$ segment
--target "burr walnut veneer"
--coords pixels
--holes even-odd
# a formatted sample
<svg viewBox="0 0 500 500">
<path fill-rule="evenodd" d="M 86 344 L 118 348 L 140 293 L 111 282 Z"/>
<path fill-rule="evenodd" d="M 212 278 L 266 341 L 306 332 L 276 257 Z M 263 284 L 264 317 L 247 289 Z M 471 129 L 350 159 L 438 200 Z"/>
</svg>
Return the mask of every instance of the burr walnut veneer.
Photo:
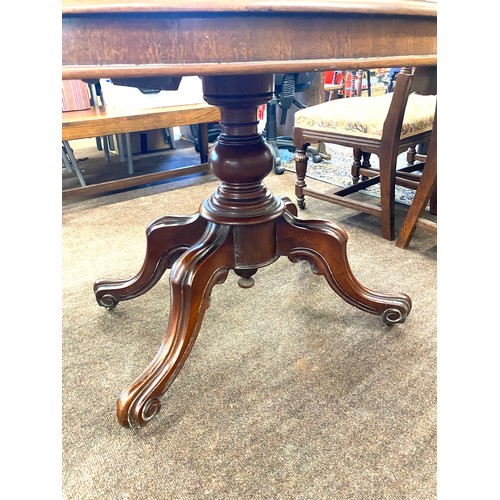
<svg viewBox="0 0 500 500">
<path fill-rule="evenodd" d="M 190 352 L 201 324 L 213 286 L 224 281 L 230 270 L 239 275 L 241 287 L 253 286 L 253 276 L 259 268 L 269 265 L 283 255 L 293 262 L 302 259 L 310 262 L 313 271 L 324 276 L 334 292 L 349 303 L 365 312 L 380 315 L 386 323 L 403 322 L 411 309 L 411 299 L 404 294 L 377 293 L 364 287 L 351 272 L 346 253 L 347 233 L 334 223 L 318 220 L 298 220 L 296 206 L 288 199 L 273 195 L 262 181 L 273 170 L 273 153 L 257 130 L 257 108 L 272 98 L 274 73 L 318 70 L 429 65 L 436 64 L 436 5 L 425 1 L 237 1 L 110 1 L 104 2 L 63 0 L 63 78 L 128 78 L 131 85 L 172 88 L 182 75 L 198 75 L 202 78 L 205 100 L 221 110 L 221 135 L 209 154 L 208 165 L 221 182 L 211 197 L 201 203 L 198 213 L 186 216 L 161 216 L 147 227 L 147 249 L 143 266 L 136 276 L 122 281 L 102 280 L 95 283 L 97 303 L 108 308 L 147 292 L 169 267 L 171 293 L 170 316 L 165 336 L 157 355 L 146 369 L 118 398 L 118 420 L 122 426 L 143 426 L 155 416 L 160 408 L 162 396 L 181 368 Z"/>
</svg>

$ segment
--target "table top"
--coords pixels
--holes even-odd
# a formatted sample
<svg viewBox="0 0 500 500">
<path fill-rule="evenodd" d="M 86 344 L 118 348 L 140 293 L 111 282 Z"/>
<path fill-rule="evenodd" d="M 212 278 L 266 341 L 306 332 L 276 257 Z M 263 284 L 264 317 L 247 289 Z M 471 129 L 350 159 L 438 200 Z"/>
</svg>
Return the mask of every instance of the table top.
<svg viewBox="0 0 500 500">
<path fill-rule="evenodd" d="M 370 2 L 365 0 L 317 0 L 313 1 L 301 0 L 173 0 L 143 0 L 139 2 L 127 0 L 62 0 L 63 14 L 73 13 L 106 12 L 247 12 L 323 12 L 376 13 L 416 15 L 429 15 L 436 16 L 436 0 L 378 0 Z"/>
<path fill-rule="evenodd" d="M 411 0 L 380 0 L 373 2 L 358 0 L 274 0 L 239 0 L 193 1 L 163 0 L 129 1 L 63 0 L 62 37 L 62 78 L 105 78 L 272 73 L 342 69 L 435 65 L 437 61 L 437 10 L 435 1 Z"/>
</svg>

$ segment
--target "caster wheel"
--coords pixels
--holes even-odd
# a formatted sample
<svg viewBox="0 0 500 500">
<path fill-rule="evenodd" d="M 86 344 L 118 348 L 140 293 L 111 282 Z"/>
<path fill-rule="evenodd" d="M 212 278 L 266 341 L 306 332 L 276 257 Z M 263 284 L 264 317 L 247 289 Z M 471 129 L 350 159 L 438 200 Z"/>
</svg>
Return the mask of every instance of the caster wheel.
<svg viewBox="0 0 500 500">
<path fill-rule="evenodd" d="M 111 310 L 115 308 L 118 303 L 115 299 L 115 298 L 110 295 L 104 295 L 98 299 L 97 300 L 98 304 L 108 310 Z"/>
<path fill-rule="evenodd" d="M 399 310 L 394 308 L 390 308 L 385 310 L 382 314 L 382 320 L 383 320 L 385 324 L 390 325 L 400 323 L 404 323 L 406 319 L 406 314 L 405 314 Z"/>
</svg>

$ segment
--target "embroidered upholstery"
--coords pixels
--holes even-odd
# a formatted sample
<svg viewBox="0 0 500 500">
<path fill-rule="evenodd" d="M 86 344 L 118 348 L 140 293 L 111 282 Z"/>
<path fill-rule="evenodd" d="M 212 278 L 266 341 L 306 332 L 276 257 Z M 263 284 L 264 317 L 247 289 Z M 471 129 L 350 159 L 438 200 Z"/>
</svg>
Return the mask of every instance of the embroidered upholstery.
<svg viewBox="0 0 500 500">
<path fill-rule="evenodd" d="M 383 126 L 388 113 L 393 93 L 389 93 L 377 96 L 365 98 L 353 98 L 330 101 L 303 109 L 295 113 L 295 126 L 310 129 L 320 129 L 326 131 L 348 135 L 364 136 L 372 138 L 381 139 Z M 436 95 L 421 95 L 414 93 L 409 95 L 403 121 L 401 137 L 414 133 L 432 129 L 436 102 Z"/>
</svg>

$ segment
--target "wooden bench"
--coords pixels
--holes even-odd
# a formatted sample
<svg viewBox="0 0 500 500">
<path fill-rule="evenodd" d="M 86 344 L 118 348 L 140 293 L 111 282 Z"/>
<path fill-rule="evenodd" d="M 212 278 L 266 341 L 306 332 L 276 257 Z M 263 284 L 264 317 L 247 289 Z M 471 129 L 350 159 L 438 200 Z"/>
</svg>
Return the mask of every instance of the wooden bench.
<svg viewBox="0 0 500 500">
<path fill-rule="evenodd" d="M 187 125 L 200 124 L 200 164 L 172 169 L 168 171 L 135 176 L 62 191 L 62 199 L 65 200 L 137 186 L 170 178 L 206 171 L 208 167 L 207 163 L 208 147 L 208 123 L 220 122 L 220 112 L 218 108 L 204 103 L 137 110 L 124 110 L 107 106 L 94 106 L 89 109 L 62 113 L 62 141 L 66 141 L 164 128 Z"/>
</svg>

